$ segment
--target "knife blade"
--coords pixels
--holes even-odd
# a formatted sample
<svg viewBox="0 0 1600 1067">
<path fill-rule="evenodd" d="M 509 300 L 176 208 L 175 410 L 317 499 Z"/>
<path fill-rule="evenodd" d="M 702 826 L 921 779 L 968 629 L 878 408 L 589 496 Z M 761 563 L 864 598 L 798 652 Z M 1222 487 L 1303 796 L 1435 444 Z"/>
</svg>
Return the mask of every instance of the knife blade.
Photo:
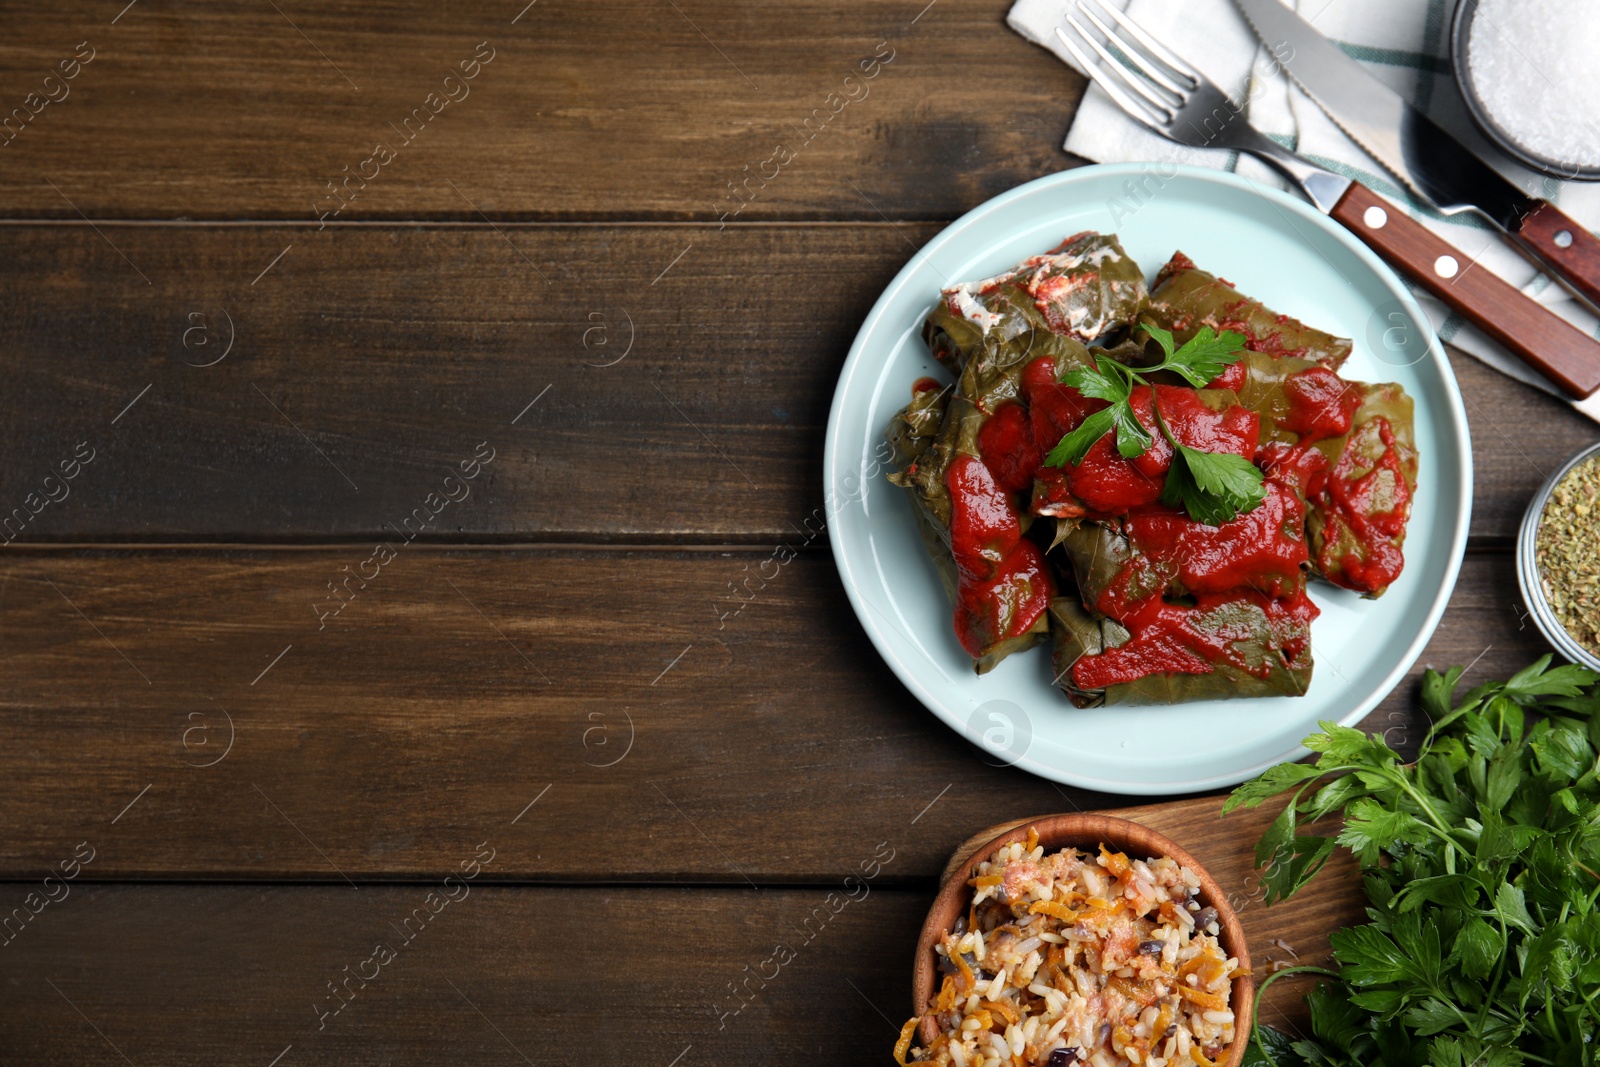
<svg viewBox="0 0 1600 1067">
<path fill-rule="evenodd" d="M 1520 250 L 1548 268 L 1591 306 L 1600 312 L 1600 240 L 1549 202 L 1528 195 L 1498 173 L 1471 150 L 1378 79 L 1294 11 L 1277 0 L 1234 0 L 1258 37 L 1269 47 L 1290 77 L 1350 137 L 1417 194 L 1447 215 L 1472 210 L 1502 230 Z"/>
</svg>

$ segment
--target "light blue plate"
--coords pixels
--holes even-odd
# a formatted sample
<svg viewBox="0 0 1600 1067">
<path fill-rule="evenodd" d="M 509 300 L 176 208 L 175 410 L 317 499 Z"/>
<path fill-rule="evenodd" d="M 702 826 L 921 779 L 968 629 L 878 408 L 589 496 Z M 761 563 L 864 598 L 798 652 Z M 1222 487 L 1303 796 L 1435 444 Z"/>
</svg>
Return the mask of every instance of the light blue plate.
<svg viewBox="0 0 1600 1067">
<path fill-rule="evenodd" d="M 891 669 L 934 714 L 1000 760 L 1054 780 L 1127 795 L 1180 793 L 1237 784 L 1277 762 L 1305 755 L 1299 743 L 1323 719 L 1355 724 L 1392 690 L 1421 653 L 1446 605 L 1463 557 L 1471 502 L 1471 455 L 1462 399 L 1446 358 L 1402 281 L 1352 235 L 1298 199 L 1230 174 L 1202 169 L 1119 165 L 1085 167 L 1033 181 L 973 209 L 927 244 L 895 278 L 870 312 L 847 358 L 830 414 L 824 465 L 827 514 L 837 565 L 859 621 Z M 1420 467 L 1402 576 L 1380 601 L 1369 601 L 1319 582 L 1311 592 L 1323 615 L 1313 624 L 1314 681 L 1305 697 L 1196 702 L 1173 707 L 1076 709 L 1053 684 L 1047 645 L 1011 657 L 979 678 L 953 635 L 950 605 L 920 541 L 907 493 L 887 483 L 885 429 L 922 375 L 948 380 L 919 337 L 920 325 L 944 286 L 989 277 L 1086 229 L 1113 233 L 1151 276 L 1177 249 L 1271 307 L 1356 342 L 1343 373 L 1356 380 L 1399 382 L 1415 400 Z"/>
</svg>

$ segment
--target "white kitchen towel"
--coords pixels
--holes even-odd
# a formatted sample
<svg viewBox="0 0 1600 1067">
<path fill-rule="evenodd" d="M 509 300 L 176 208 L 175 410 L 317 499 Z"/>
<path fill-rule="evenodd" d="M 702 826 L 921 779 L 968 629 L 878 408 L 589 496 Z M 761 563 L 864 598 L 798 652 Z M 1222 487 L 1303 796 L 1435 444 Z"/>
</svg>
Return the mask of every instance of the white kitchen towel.
<svg viewBox="0 0 1600 1067">
<path fill-rule="evenodd" d="M 1445 217 L 1424 206 L 1346 135 L 1281 70 L 1230 0 L 1109 0 L 1240 102 L 1252 123 L 1317 164 L 1368 185 L 1462 251 L 1477 269 L 1489 269 L 1586 332 L 1600 339 L 1600 319 L 1510 247 L 1501 234 L 1473 214 Z M 1289 0 L 1292 5 L 1369 70 L 1449 130 L 1460 131 L 1470 128 L 1450 67 L 1448 33 L 1455 0 Z M 1289 185 L 1261 162 L 1222 149 L 1190 149 L 1160 137 L 1130 119 L 1097 85 L 1088 87 L 1064 146 L 1067 151 L 1098 162 L 1175 162 L 1228 170 L 1279 189 Z M 1548 381 L 1426 293 L 1412 287 L 1440 338 L 1509 376 L 1559 396 Z M 1495 166 L 1523 190 L 1556 203 L 1591 231 L 1600 223 L 1600 183 L 1560 182 L 1506 161 Z M 1083 72 L 1053 32 L 1072 12 L 1087 26 L 1072 0 L 1017 0 L 1007 16 L 1010 27 Z M 1574 407 L 1600 422 L 1599 393 Z"/>
</svg>

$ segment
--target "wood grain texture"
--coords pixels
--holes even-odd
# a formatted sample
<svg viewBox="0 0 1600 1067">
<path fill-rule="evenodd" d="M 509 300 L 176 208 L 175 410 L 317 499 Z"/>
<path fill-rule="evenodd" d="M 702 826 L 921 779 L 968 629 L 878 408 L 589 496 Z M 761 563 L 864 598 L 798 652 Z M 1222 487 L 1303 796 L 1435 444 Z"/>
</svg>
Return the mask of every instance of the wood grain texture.
<svg viewBox="0 0 1600 1067">
<path fill-rule="evenodd" d="M 0 358 L 14 391 L 0 418 L 0 444 L 8 456 L 0 498 L 13 508 L 82 440 L 100 450 L 70 499 L 30 522 L 23 540 L 239 540 L 373 537 L 408 514 L 483 440 L 498 454 L 471 496 L 424 534 L 429 540 L 753 540 L 793 534 L 821 503 L 821 439 L 840 364 L 875 295 L 934 227 L 875 225 L 855 227 L 582 227 L 313 230 L 103 227 L 116 246 L 154 282 L 154 293 L 93 229 L 16 229 L 11 270 L 41 281 L 0 299 L 22 328 Z M 256 285 L 250 281 L 292 242 L 293 248 Z M 213 367 L 194 367 L 220 357 L 233 325 L 234 351 Z M 148 386 L 149 392 L 113 426 L 112 420 Z"/>
<path fill-rule="evenodd" d="M 744 206 L 740 218 L 949 218 L 1016 184 L 1070 165 L 1060 150 L 1083 79 L 1003 26 L 1006 0 L 972 4 L 822 0 L 752 7 L 727 0 L 613 0 L 584 4 L 506 0 L 480 5 L 379 2 L 187 5 L 143 0 L 113 23 L 105 5 L 77 2 L 12 15 L 0 55 L 1 115 L 52 92 L 59 103 L 34 103 L 1 134 L 0 213 L 12 217 L 214 219 L 314 219 L 344 202 L 329 189 L 354 174 L 340 219 L 476 218 L 479 210 L 499 219 L 711 219 Z M 65 86 L 43 82 L 82 42 L 93 57 Z M 446 87 L 444 79 L 480 52 L 491 57 L 471 81 Z M 380 142 L 393 151 L 387 164 L 373 154 Z"/>
<path fill-rule="evenodd" d="M 11 934 L 0 960 L 0 983 L 12 1008 L 0 1017 L 0 1063 L 49 1064 L 119 1062 L 111 1045 L 137 1063 L 268 1062 L 292 1045 L 283 1062 L 653 1063 L 712 1063 L 882 1059 L 911 1008 L 909 972 L 917 933 L 933 895 L 932 885 L 892 888 L 860 874 L 855 882 L 784 888 L 491 887 L 483 879 L 444 886 L 105 886 L 80 879 Z M 1219 826 L 1214 797 L 1124 812 L 1185 842 L 1232 896 L 1262 975 L 1278 961 L 1325 959 L 1327 929 L 1359 920 L 1358 896 L 1348 858 L 1340 854 L 1291 906 L 1265 907 L 1249 861 L 1249 846 L 1272 813 L 1244 813 Z M 452 860 L 493 852 L 490 872 L 538 846 L 502 827 L 481 827 L 453 842 Z M 1303 990 L 1281 980 L 1268 990 L 1264 1018 L 1282 1028 L 1304 1025 Z M 21 907 L 30 885 L 0 885 L 0 907 Z M 326 984 L 376 972 L 369 985 L 352 979 L 342 1011 Z M 380 968 L 366 962 L 380 942 L 396 956 Z M 780 944 L 794 957 L 780 968 L 773 957 Z M 891 872 L 904 858 L 890 850 L 882 870 Z M 603 833 L 592 847 L 616 847 L 615 835 Z"/>
<path fill-rule="evenodd" d="M 873 891 L 833 913 L 826 888 L 743 890 L 516 888 L 475 887 L 424 924 L 403 925 L 442 885 L 392 887 L 76 887 L 64 901 L 49 906 L 0 955 L 0 983 L 11 1007 L 0 1019 L 0 1064 L 123 1064 L 210 1065 L 221 1063 L 336 1064 L 647 1064 L 657 1067 L 755 1062 L 774 1065 L 884 1061 L 909 1010 L 909 955 L 926 903 L 923 893 Z M 356 977 L 340 1014 L 327 983 L 377 972 L 365 986 Z M 795 954 L 774 976 L 774 951 L 782 943 Z M 395 954 L 387 964 L 368 963 L 380 942 Z M 476 839 L 459 843 L 470 857 Z"/>
<path fill-rule="evenodd" d="M 793 536 L 821 504 L 821 442 L 839 368 L 871 301 L 936 226 L 935 225 L 607 226 L 316 228 L 101 226 L 0 227 L 9 255 L 0 266 L 0 316 L 14 327 L 0 353 L 9 399 L 0 411 L 0 517 L 10 515 L 82 441 L 98 451 L 63 503 L 41 505 L 19 542 L 146 541 L 293 541 L 367 538 L 402 520 L 478 442 L 488 440 L 499 456 L 468 499 L 424 534 L 430 540 L 762 543 Z M 1471 533 L 1481 542 L 1509 544 L 1527 501 L 1544 476 L 1595 435 L 1594 425 L 1564 405 L 1461 356 L 1454 358 L 1471 424 L 1477 485 Z"/>
<path fill-rule="evenodd" d="M 1574 398 L 1582 400 L 1600 388 L 1600 343 L 1494 274 L 1484 270 L 1471 271 L 1472 261 L 1463 261 L 1461 251 L 1400 211 L 1358 181 L 1351 184 L 1329 213 L 1393 266 Z M 1593 266 L 1600 278 L 1600 257 L 1597 253 Z"/>
<path fill-rule="evenodd" d="M 14 755 L 0 781 L 0 873 L 23 875 L 50 867 L 80 839 L 105 844 L 91 877 L 353 880 L 447 872 L 461 840 L 491 826 L 511 826 L 537 847 L 513 853 L 496 874 L 527 879 L 758 883 L 837 878 L 885 838 L 901 850 L 890 879 L 933 878 L 954 842 L 997 820 L 1115 802 L 988 763 L 928 714 L 883 665 L 855 622 L 828 556 L 800 554 L 742 609 L 728 583 L 757 570 L 765 554 L 507 550 L 447 551 L 404 547 L 321 631 L 314 605 L 345 566 L 358 569 L 370 549 L 28 552 L 0 558 L 0 748 Z M 1522 627 L 1509 558 L 1473 554 L 1423 664 L 1474 664 L 1469 680 L 1504 676 L 1544 651 L 1531 625 Z M 1414 732 L 1410 702 L 1419 668 L 1365 722 L 1403 747 Z M 597 859 L 587 843 L 600 831 L 614 846 Z"/>
</svg>

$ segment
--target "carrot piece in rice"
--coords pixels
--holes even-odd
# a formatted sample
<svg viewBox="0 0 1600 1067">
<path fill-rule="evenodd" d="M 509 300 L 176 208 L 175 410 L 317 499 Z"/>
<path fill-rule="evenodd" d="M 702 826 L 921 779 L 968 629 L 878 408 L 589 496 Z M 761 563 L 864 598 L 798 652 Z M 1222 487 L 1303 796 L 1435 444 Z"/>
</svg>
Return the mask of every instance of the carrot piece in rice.
<svg viewBox="0 0 1600 1067">
<path fill-rule="evenodd" d="M 1078 913 L 1055 901 L 1034 901 L 1029 907 L 1029 914 L 1046 914 L 1063 922 L 1070 923 L 1076 922 L 1079 917 Z"/>
<path fill-rule="evenodd" d="M 908 1063 L 906 1056 L 917 1027 L 920 1021 L 920 1017 L 913 1017 L 903 1025 L 893 1050 L 894 1059 L 901 1067 L 905 1067 Z"/>
<path fill-rule="evenodd" d="M 1128 872 L 1131 866 L 1129 859 L 1124 853 L 1119 852 L 1113 853 L 1108 851 L 1103 842 L 1100 848 L 1100 857 L 1101 865 L 1115 877 L 1120 878 Z"/>
<path fill-rule="evenodd" d="M 1227 1002 L 1222 996 L 1199 989 L 1180 984 L 1177 989 L 1180 996 L 1207 1010 L 1215 1010 L 1220 1011 L 1227 1010 L 1228 1006 Z"/>
<path fill-rule="evenodd" d="M 955 962 L 965 982 L 964 988 L 970 991 L 976 984 L 976 978 L 966 961 L 963 954 L 958 951 L 954 955 Z"/>
</svg>

